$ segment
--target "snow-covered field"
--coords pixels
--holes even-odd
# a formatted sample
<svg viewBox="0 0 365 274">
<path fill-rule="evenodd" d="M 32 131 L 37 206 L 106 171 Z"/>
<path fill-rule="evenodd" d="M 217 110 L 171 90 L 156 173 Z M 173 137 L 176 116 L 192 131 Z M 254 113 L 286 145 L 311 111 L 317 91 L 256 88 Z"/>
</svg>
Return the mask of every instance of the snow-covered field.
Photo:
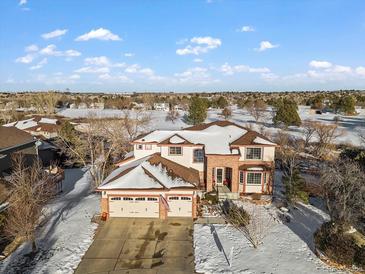
<svg viewBox="0 0 365 274">
<path fill-rule="evenodd" d="M 196 272 L 201 273 L 295 273 L 299 274 L 310 273 L 314 274 L 327 273 L 344 273 L 327 267 L 312 251 L 313 247 L 313 233 L 319 226 L 323 222 L 328 219 L 327 215 L 320 210 L 312 206 L 308 205 L 299 204 L 296 209 L 293 209 L 288 213 L 291 218 L 290 223 L 284 223 L 280 221 L 273 223 L 266 233 L 262 243 L 256 250 L 252 246 L 241 232 L 229 225 L 199 224 L 194 224 L 194 239 Z M 266 208 L 259 206 L 267 214 L 271 214 L 278 209 L 270 206 Z M 269 218 L 269 215 L 262 215 L 265 218 Z"/>
<path fill-rule="evenodd" d="M 315 114 L 306 106 L 299 106 L 299 114 L 302 120 L 312 120 L 327 123 L 334 123 L 334 117 L 338 115 L 341 119 L 338 123 L 339 129 L 344 133 L 336 139 L 336 143 L 347 143 L 360 146 L 361 142 L 358 134 L 361 130 L 365 130 L 365 109 L 357 109 L 359 115 L 355 116 L 342 116 L 331 113 Z M 267 133 L 274 134 L 279 130 L 273 124 L 271 118 L 271 111 L 268 110 L 261 124 L 257 124 L 254 119 L 246 110 L 233 107 L 232 110 L 232 117 L 228 120 L 246 126 L 251 125 L 253 129 L 258 130 L 262 127 Z M 106 118 L 107 117 L 122 117 L 125 112 L 121 110 L 105 109 L 106 110 L 92 109 L 63 109 L 58 114 L 71 118 L 94 117 Z M 179 129 L 188 126 L 184 118 L 184 112 L 180 112 L 180 117 L 177 121 L 173 122 L 165 120 L 167 112 L 163 111 L 147 111 L 146 113 L 151 117 L 152 121 L 149 129 Z M 209 110 L 206 122 L 210 122 L 223 119 L 220 115 L 221 110 Z M 289 132 L 294 135 L 299 136 L 301 135 L 302 129 L 297 127 L 290 127 Z M 133 117 L 133 111 L 131 111 L 131 117 Z"/>
<path fill-rule="evenodd" d="M 31 249 L 30 244 L 24 244 L 17 249 L 13 254 L 0 263 L 0 273 L 50 273 L 61 274 L 72 273 L 79 263 L 82 257 L 92 242 L 97 225 L 91 222 L 92 216 L 99 211 L 99 197 L 95 194 L 90 194 L 89 174 L 85 170 L 77 169 L 65 169 L 65 180 L 63 186 L 63 193 L 58 196 L 47 208 L 49 220 L 39 230 L 38 245 L 39 251 L 34 258 L 28 255 Z"/>
</svg>

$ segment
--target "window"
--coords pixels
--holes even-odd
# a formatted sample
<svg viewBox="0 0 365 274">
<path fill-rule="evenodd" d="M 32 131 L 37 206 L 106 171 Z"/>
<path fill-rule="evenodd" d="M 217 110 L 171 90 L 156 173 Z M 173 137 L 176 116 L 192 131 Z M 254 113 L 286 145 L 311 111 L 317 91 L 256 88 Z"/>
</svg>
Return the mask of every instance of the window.
<svg viewBox="0 0 365 274">
<path fill-rule="evenodd" d="M 254 159 L 258 160 L 262 159 L 262 152 L 261 148 L 246 148 L 246 159 L 249 159 L 254 160 Z"/>
<path fill-rule="evenodd" d="M 169 155 L 182 155 L 182 147 L 169 147 Z"/>
<path fill-rule="evenodd" d="M 239 173 L 239 183 L 242 184 L 244 183 L 244 173 L 245 172 L 241 171 Z"/>
<path fill-rule="evenodd" d="M 152 197 L 148 197 L 147 200 L 150 201 L 156 201 L 159 199 Z"/>
<path fill-rule="evenodd" d="M 145 150 L 151 150 L 152 149 L 152 145 L 150 144 L 145 144 Z"/>
<path fill-rule="evenodd" d="M 143 145 L 141 144 L 137 144 L 136 147 L 137 150 L 143 150 Z"/>
<path fill-rule="evenodd" d="M 111 200 L 115 201 L 116 200 L 121 200 L 121 197 L 112 197 Z"/>
<path fill-rule="evenodd" d="M 193 162 L 195 162 L 199 163 L 204 162 L 204 151 L 201 149 L 195 149 L 193 152 Z"/>
<path fill-rule="evenodd" d="M 130 197 L 124 197 L 123 200 L 126 201 L 131 201 L 134 199 Z"/>
<path fill-rule="evenodd" d="M 261 180 L 262 174 L 260 173 L 247 173 L 247 184 L 250 185 L 248 184 L 255 185 L 261 185 Z"/>
<path fill-rule="evenodd" d="M 169 200 L 179 200 L 179 197 L 174 197 L 176 196 L 172 197 L 169 197 Z"/>
<path fill-rule="evenodd" d="M 191 197 L 181 197 L 181 200 L 186 200 L 190 201 L 191 199 Z"/>
<path fill-rule="evenodd" d="M 136 200 L 134 201 L 144 201 L 147 199 L 143 197 L 138 197 L 134 199 Z"/>
</svg>

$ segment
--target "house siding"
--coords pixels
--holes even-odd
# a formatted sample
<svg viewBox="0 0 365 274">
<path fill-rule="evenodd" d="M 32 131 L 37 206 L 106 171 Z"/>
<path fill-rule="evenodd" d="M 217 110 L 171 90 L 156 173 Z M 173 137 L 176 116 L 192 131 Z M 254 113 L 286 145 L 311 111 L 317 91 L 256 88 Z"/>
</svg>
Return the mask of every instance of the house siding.
<svg viewBox="0 0 365 274">
<path fill-rule="evenodd" d="M 197 163 L 193 162 L 193 152 L 195 149 L 199 149 L 203 147 L 199 146 L 182 146 L 182 155 L 169 155 L 169 146 L 161 146 L 161 157 L 165 158 L 172 161 L 182 165 L 186 167 L 193 168 L 199 171 L 199 172 L 203 172 L 204 170 L 204 162 L 200 163 Z"/>
</svg>

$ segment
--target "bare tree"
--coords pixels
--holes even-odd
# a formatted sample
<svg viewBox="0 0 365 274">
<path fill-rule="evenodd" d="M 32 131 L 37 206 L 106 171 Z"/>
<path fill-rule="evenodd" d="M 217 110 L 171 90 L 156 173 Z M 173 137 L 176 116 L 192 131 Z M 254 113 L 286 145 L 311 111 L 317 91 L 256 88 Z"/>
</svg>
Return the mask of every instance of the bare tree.
<svg viewBox="0 0 365 274">
<path fill-rule="evenodd" d="M 34 253 L 37 249 L 36 240 L 36 229 L 40 219 L 44 213 L 44 207 L 54 193 L 54 188 L 47 173 L 43 171 L 40 162 L 36 161 L 30 167 L 26 167 L 22 156 L 20 154 L 14 158 L 13 172 L 10 178 L 10 183 L 12 191 L 9 200 L 8 216 L 6 220 L 5 232 L 8 236 L 22 238 L 32 243 L 32 250 Z"/>
<path fill-rule="evenodd" d="M 334 221 L 341 227 L 346 227 L 358 224 L 360 220 L 365 214 L 365 175 L 358 164 L 348 159 L 341 159 L 325 168 L 322 173 L 321 180 L 324 195 L 331 218 Z"/>
<path fill-rule="evenodd" d="M 47 92 L 43 93 L 40 93 L 35 96 L 32 96 L 32 103 L 37 110 L 39 112 L 43 114 L 54 114 L 57 102 L 61 99 L 62 95 L 62 94 L 55 92 Z"/>
<path fill-rule="evenodd" d="M 307 147 L 311 144 L 310 143 L 314 136 L 316 131 L 314 122 L 309 120 L 306 120 L 302 122 L 302 125 L 304 137 L 304 146 Z"/>
<path fill-rule="evenodd" d="M 313 122 L 312 126 L 313 126 L 317 139 L 317 141 L 315 147 L 315 155 L 319 157 L 323 157 L 326 154 L 333 144 L 334 140 L 342 135 L 342 131 L 338 129 L 337 125 L 320 123 L 321 122 Z"/>
<path fill-rule="evenodd" d="M 232 116 L 232 111 L 229 107 L 225 107 L 222 111 L 220 115 L 224 117 L 226 119 L 227 119 Z"/>
<path fill-rule="evenodd" d="M 175 122 L 179 117 L 180 115 L 178 111 L 173 109 L 172 109 L 167 113 L 166 117 L 166 121 L 170 121 L 174 123 L 175 123 Z"/>
<path fill-rule="evenodd" d="M 229 223 L 237 229 L 242 232 L 248 241 L 256 248 L 261 244 L 268 231 L 272 226 L 274 222 L 274 218 L 268 214 L 264 214 L 264 208 L 253 204 L 251 205 L 250 212 L 248 212 L 242 207 L 237 206 L 234 202 L 227 200 L 223 201 L 225 202 L 220 203 L 216 209 L 223 218 Z"/>
<path fill-rule="evenodd" d="M 149 121 L 149 117 L 141 116 L 137 116 L 131 119 L 128 113 L 123 118 L 119 119 L 104 120 L 98 119 L 89 119 L 87 124 L 83 129 L 83 133 L 77 133 L 73 128 L 59 131 L 59 146 L 64 154 L 67 155 L 71 163 L 75 162 L 86 166 L 90 166 L 90 172 L 93 182 L 93 188 L 98 187 L 105 178 L 113 161 L 128 151 L 129 146 L 129 142 L 143 132 Z"/>
<path fill-rule="evenodd" d="M 256 101 L 251 101 L 247 102 L 246 107 L 247 111 L 249 112 L 251 116 L 253 116 L 256 122 L 259 122 L 263 117 L 265 113 L 267 108 L 267 104 L 262 100 L 254 100 Z"/>
<path fill-rule="evenodd" d="M 147 113 L 140 110 L 141 111 L 137 111 L 133 112 L 133 118 L 131 112 L 125 110 L 122 120 L 123 127 L 125 128 L 127 134 L 128 140 L 128 141 L 132 141 L 134 139 L 139 135 L 145 131 L 148 127 L 151 121 L 151 117 Z"/>
</svg>

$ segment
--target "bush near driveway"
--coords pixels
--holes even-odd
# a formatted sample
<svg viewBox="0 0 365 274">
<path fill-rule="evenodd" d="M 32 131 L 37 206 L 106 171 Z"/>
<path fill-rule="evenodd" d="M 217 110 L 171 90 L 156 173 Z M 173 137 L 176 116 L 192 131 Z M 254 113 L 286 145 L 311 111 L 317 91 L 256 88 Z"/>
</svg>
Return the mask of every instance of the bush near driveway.
<svg viewBox="0 0 365 274">
<path fill-rule="evenodd" d="M 319 230 L 315 233 L 314 237 L 316 249 L 325 255 L 330 260 L 343 265 L 350 266 L 365 267 L 365 245 L 360 245 L 352 235 L 343 231 L 341 226 L 333 222 L 328 222 L 323 224 Z"/>
</svg>

